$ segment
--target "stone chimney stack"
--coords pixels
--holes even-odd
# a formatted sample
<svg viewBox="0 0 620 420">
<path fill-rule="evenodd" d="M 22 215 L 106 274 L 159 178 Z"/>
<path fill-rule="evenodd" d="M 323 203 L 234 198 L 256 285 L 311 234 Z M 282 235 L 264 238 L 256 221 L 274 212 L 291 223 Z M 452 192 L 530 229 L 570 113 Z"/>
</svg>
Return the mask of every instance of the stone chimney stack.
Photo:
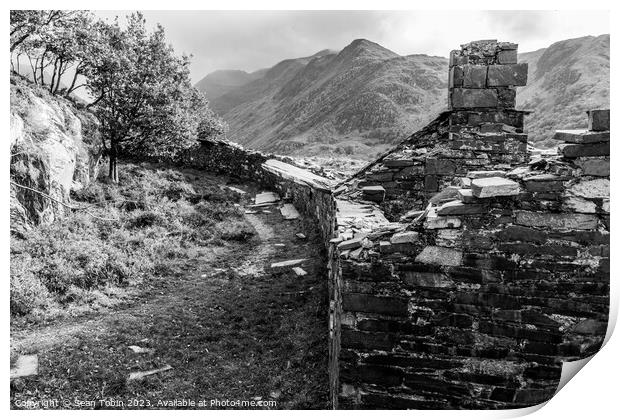
<svg viewBox="0 0 620 420">
<path fill-rule="evenodd" d="M 492 40 L 482 40 L 462 45 L 460 50 L 455 50 L 450 53 L 449 82 L 449 105 L 451 110 L 488 108 L 495 109 L 514 109 L 516 101 L 516 87 L 526 85 L 528 67 L 527 63 L 517 63 L 517 44 Z"/>
<path fill-rule="evenodd" d="M 526 162 L 529 158 L 527 150 L 527 134 L 523 133 L 524 117 L 527 111 L 516 110 L 516 87 L 527 85 L 528 63 L 517 63 L 517 44 L 492 40 L 481 40 L 462 45 L 460 50 L 451 51 L 449 67 L 449 140 L 453 141 L 452 148 L 486 152 L 490 167 L 505 164 L 518 164 Z"/>
</svg>

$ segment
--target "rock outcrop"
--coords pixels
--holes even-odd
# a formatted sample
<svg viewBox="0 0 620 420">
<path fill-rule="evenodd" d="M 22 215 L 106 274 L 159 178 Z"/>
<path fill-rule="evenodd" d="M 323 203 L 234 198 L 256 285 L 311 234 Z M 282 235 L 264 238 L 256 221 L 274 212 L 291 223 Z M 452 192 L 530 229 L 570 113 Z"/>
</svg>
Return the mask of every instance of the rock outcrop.
<svg viewBox="0 0 620 420">
<path fill-rule="evenodd" d="M 102 144 L 97 121 L 93 115 L 87 112 L 78 110 L 71 102 L 49 94 L 43 90 L 18 77 L 11 77 L 10 147 L 11 151 L 11 231 L 21 232 L 35 225 L 50 223 L 66 213 L 67 207 L 59 203 L 68 203 L 70 192 L 84 187 L 96 178 L 102 154 Z"/>
</svg>

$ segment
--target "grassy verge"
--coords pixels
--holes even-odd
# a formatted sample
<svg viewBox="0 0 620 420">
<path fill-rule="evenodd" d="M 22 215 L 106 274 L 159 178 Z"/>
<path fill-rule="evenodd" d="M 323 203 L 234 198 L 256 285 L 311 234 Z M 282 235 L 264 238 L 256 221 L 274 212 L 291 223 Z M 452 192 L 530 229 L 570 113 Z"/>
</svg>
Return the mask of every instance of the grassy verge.
<svg viewBox="0 0 620 420">
<path fill-rule="evenodd" d="M 76 205 L 87 208 L 49 226 L 40 226 L 27 233 L 23 238 L 11 237 L 11 296 L 10 305 L 13 321 L 45 321 L 66 313 L 73 315 L 115 305 L 124 299 L 126 286 L 140 284 L 153 273 L 161 275 L 173 269 L 175 263 L 208 251 L 209 247 L 223 246 L 229 241 L 243 241 L 254 235 L 254 230 L 243 218 L 242 213 L 236 205 L 240 198 L 238 194 L 205 178 L 148 164 L 125 163 L 120 167 L 121 181 L 118 185 L 107 184 L 104 178 L 73 195 Z"/>
</svg>

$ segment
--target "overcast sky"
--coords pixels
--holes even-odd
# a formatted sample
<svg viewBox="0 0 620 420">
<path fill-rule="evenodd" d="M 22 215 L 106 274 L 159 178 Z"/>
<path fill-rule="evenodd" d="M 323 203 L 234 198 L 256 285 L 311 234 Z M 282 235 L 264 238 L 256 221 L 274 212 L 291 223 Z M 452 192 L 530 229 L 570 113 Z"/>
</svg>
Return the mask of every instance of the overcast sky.
<svg viewBox="0 0 620 420">
<path fill-rule="evenodd" d="M 588 35 L 598 35 L 610 32 L 609 12 L 599 11 L 448 11 L 431 11 L 144 11 L 149 26 L 159 23 L 165 27 L 168 39 L 177 51 L 192 54 L 192 78 L 195 83 L 210 72 L 219 69 L 238 69 L 250 71 L 272 66 L 283 59 L 307 56 L 326 48 L 340 50 L 356 38 L 366 38 L 402 55 L 422 53 L 432 55 L 448 56 L 449 51 L 468 41 L 482 39 L 495 39 L 519 43 L 519 52 L 526 52 L 549 46 L 556 41 Z M 97 15 L 110 19 L 128 14 L 128 11 L 98 11 Z"/>
</svg>

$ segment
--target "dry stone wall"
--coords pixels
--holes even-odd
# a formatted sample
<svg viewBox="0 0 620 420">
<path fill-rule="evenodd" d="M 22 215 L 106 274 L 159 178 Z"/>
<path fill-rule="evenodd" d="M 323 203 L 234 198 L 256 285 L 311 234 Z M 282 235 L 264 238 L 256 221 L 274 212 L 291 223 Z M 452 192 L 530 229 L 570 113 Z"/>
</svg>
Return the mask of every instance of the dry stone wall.
<svg viewBox="0 0 620 420">
<path fill-rule="evenodd" d="M 202 141 L 197 149 L 189 152 L 181 158 L 182 163 L 201 169 L 213 172 L 226 174 L 247 181 L 257 182 L 267 189 L 275 191 L 287 202 L 291 203 L 307 216 L 316 220 L 326 245 L 332 236 L 335 206 L 332 194 L 334 182 L 291 164 L 289 159 L 246 149 L 239 145 L 222 139 Z"/>
</svg>

